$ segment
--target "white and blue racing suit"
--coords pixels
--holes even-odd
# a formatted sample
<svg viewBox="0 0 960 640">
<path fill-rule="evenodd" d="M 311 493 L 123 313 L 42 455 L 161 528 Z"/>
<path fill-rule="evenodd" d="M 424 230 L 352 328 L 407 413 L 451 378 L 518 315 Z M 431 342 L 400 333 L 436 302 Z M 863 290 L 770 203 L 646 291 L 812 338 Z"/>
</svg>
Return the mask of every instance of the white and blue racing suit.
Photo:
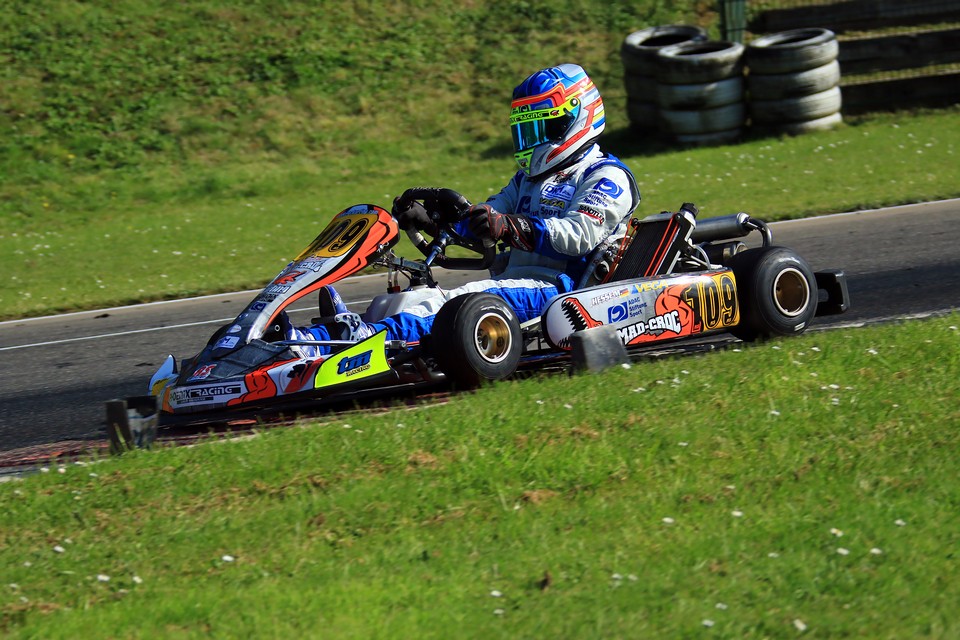
<svg viewBox="0 0 960 640">
<path fill-rule="evenodd" d="M 500 296 L 514 309 L 521 323 L 539 316 L 552 298 L 575 288 L 588 266 L 590 254 L 607 238 L 625 232 L 627 222 L 640 201 L 640 193 L 631 171 L 616 157 L 601 152 L 596 143 L 579 160 L 557 172 L 533 181 L 520 170 L 504 188 L 484 202 L 499 212 L 527 216 L 534 229 L 535 246 L 532 251 L 509 249 L 504 268 L 491 278 L 474 282 L 445 292 L 444 297 L 427 300 L 380 321 L 368 323 L 369 336 L 386 328 L 388 340 L 401 340 L 412 343 L 429 333 L 435 315 L 446 300 L 470 292 L 487 292 Z M 294 330 L 299 339 L 329 340 L 330 336 L 327 326 L 315 325 Z M 458 230 L 464 235 L 472 237 L 463 220 Z"/>
</svg>

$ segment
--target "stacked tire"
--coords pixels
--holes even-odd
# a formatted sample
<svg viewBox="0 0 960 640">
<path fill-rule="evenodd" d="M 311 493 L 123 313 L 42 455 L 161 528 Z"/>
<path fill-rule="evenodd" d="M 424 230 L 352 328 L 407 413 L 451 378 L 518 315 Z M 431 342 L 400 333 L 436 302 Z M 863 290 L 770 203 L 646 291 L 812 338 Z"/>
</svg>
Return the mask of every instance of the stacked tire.
<svg viewBox="0 0 960 640">
<path fill-rule="evenodd" d="M 762 133 L 780 133 L 795 134 L 832 128 L 842 122 L 841 108 L 840 69 L 837 59 L 839 47 L 834 33 L 828 29 L 807 28 L 787 31 L 760 37 L 750 43 L 745 53 L 749 110 L 753 128 Z"/>
<path fill-rule="evenodd" d="M 657 52 L 656 76 L 657 80 L 656 92 L 660 123 L 667 134 L 680 144 L 695 145 L 723 144 L 737 141 L 741 136 L 746 120 L 743 64 L 744 44 L 724 41 L 695 41 L 664 47 Z"/>
<path fill-rule="evenodd" d="M 620 53 L 625 72 L 624 81 L 628 100 L 627 105 L 628 117 L 632 127 L 641 131 L 655 130 L 659 124 L 656 94 L 657 54 L 663 47 L 694 41 L 705 41 L 707 37 L 706 31 L 698 27 L 685 25 L 669 25 L 647 28 L 631 33 L 624 40 L 621 46 Z"/>
</svg>

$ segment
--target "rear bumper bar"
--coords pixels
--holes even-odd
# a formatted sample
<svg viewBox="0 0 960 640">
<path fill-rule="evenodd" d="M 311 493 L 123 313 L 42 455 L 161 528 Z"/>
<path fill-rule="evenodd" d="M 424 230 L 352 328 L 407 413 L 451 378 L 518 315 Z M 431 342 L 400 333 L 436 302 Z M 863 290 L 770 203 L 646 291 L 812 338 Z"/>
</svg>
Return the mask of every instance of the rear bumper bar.
<svg viewBox="0 0 960 640">
<path fill-rule="evenodd" d="M 818 289 L 818 303 L 816 313 L 816 317 L 841 314 L 847 311 L 850 306 L 850 298 L 848 290 L 846 277 L 843 271 L 834 269 L 815 272 L 815 276 Z"/>
</svg>

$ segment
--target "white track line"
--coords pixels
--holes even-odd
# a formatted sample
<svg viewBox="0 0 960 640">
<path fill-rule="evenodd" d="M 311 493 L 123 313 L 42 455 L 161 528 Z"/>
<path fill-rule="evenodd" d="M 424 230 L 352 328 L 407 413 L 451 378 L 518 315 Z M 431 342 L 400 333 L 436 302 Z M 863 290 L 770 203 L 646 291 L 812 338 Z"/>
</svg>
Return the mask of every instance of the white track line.
<svg viewBox="0 0 960 640">
<path fill-rule="evenodd" d="M 118 306 L 93 310 L 80 311 L 67 313 L 0 321 L 0 327 L 12 324 L 22 324 L 35 321 L 59 318 L 67 318 L 75 316 L 93 314 L 97 315 L 114 311 L 135 309 L 142 307 L 148 307 L 173 304 L 183 302 L 209 300 L 222 297 L 250 296 L 261 291 L 260 289 L 214 294 L 184 298 Z M 387 273 L 376 273 L 352 276 L 344 281 L 372 278 L 385 278 Z"/>
<path fill-rule="evenodd" d="M 55 318 L 62 318 L 86 314 L 99 314 L 123 309 L 123 310 L 182 302 L 186 301 L 205 300 L 221 297 L 247 295 L 255 293 L 260 290 L 245 291 L 207 295 L 175 300 L 169 300 L 62 314 L 5 321 L 0 323 L 0 327 L 9 324 L 21 324 L 33 321 Z M 209 324 L 224 323 L 234 319 L 233 317 L 220 319 L 175 325 L 72 338 L 5 347 L 0 347 L 0 352 L 33 347 L 47 346 L 82 341 L 123 336 L 155 331 L 178 329 Z M 813 217 L 772 222 L 770 225 L 793 224 L 811 220 L 820 220 L 835 217 L 865 214 L 877 211 L 914 207 L 920 205 L 953 202 L 960 203 L 960 199 L 950 199 L 940 201 L 902 205 L 880 209 L 845 212 Z M 349 279 L 381 278 L 387 275 L 384 273 L 353 276 Z M 370 303 L 370 300 L 360 300 L 350 302 L 356 304 Z M 289 311 L 289 313 L 294 313 L 311 310 L 304 308 Z"/>
<path fill-rule="evenodd" d="M 130 335 L 134 334 L 189 327 L 230 321 L 233 318 L 225 318 L 227 319 L 205 321 L 160 327 L 156 327 L 112 333 L 78 337 L 59 340 L 25 344 L 6 347 L 0 347 L 0 352 L 5 351 L 28 348 L 55 345 L 83 341 Z"/>
<path fill-rule="evenodd" d="M 18 345 L 6 347 L 0 347 L 0 352 L 35 347 L 48 346 L 83 341 L 124 336 L 142 333 L 185 328 L 213 324 L 220 324 L 232 321 L 236 317 L 228 317 L 219 319 L 180 324 L 161 327 L 154 327 L 110 333 L 70 338 L 65 339 Z M 289 310 L 289 314 L 315 310 L 314 307 Z M 372 300 L 355 300 L 349 304 L 361 304 L 373 302 Z"/>
<path fill-rule="evenodd" d="M 186 298 L 118 306 L 94 310 L 81 311 L 3 321 L 0 321 L 0 327 L 10 324 L 22 324 L 34 321 L 57 318 L 67 318 L 73 316 L 89 314 L 100 314 L 120 310 L 135 309 L 139 307 L 145 307 L 170 304 L 188 301 L 208 300 L 220 297 L 245 296 L 257 293 L 260 289 L 214 294 Z M 845 212 L 771 222 L 769 225 L 781 225 L 802 223 L 813 220 L 820 220 L 853 215 L 868 214 L 873 212 L 894 210 L 925 205 L 933 205 L 947 203 L 957 203 L 960 207 L 960 198 L 894 206 L 877 209 L 861 210 Z M 386 273 L 353 275 L 348 280 L 386 277 Z"/>
</svg>

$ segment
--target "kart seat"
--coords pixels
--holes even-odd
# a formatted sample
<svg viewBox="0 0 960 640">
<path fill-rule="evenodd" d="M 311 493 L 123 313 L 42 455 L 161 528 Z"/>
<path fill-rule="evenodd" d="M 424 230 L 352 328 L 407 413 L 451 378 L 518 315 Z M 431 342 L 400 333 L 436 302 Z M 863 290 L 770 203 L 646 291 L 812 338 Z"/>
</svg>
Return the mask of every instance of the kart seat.
<svg viewBox="0 0 960 640">
<path fill-rule="evenodd" d="M 677 213 L 666 212 L 631 221 L 633 233 L 628 245 L 619 258 L 611 275 L 607 281 L 612 282 L 638 278 L 651 277 L 668 273 L 672 270 L 687 244 L 695 226 L 696 207 L 686 202 Z"/>
</svg>

